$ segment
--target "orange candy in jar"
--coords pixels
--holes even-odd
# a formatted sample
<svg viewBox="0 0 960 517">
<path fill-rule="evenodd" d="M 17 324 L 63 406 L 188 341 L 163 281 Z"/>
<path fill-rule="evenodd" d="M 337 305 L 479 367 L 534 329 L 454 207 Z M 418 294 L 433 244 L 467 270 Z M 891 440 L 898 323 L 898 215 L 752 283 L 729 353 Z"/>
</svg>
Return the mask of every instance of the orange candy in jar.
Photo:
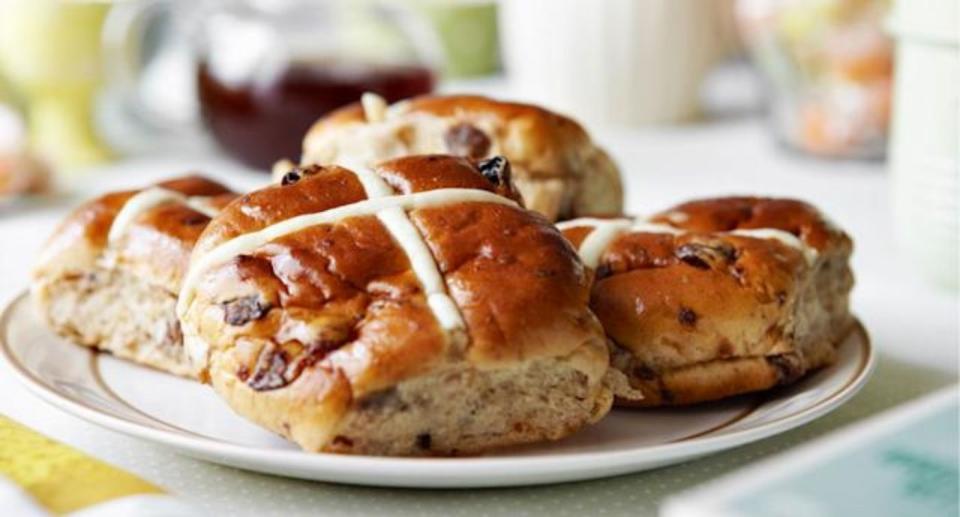
<svg viewBox="0 0 960 517">
<path fill-rule="evenodd" d="M 851 158 L 881 158 L 885 150 L 890 116 L 891 84 L 893 69 L 893 47 L 882 26 L 888 7 L 887 1 L 876 0 L 740 0 L 737 6 L 740 25 L 755 62 L 769 85 L 772 121 L 777 136 L 789 145 L 819 156 Z"/>
</svg>

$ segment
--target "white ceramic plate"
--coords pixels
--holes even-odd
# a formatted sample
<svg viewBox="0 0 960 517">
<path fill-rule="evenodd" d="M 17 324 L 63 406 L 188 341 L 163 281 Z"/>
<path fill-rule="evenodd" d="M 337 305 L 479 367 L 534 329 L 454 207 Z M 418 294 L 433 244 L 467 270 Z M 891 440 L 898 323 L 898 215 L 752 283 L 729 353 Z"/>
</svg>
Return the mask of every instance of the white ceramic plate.
<svg viewBox="0 0 960 517">
<path fill-rule="evenodd" d="M 35 314 L 28 297 L 24 295 L 11 302 L 0 319 L 0 351 L 18 377 L 30 390 L 55 406 L 101 426 L 164 445 L 189 456 L 249 470 L 322 481 L 382 486 L 427 487 L 479 487 L 529 485 L 589 479 L 640 471 L 687 460 L 775 435 L 808 422 L 843 404 L 863 386 L 873 369 L 874 355 L 867 336 L 860 325 L 841 346 L 837 363 L 792 386 L 765 394 L 688 408 L 653 410 L 616 410 L 596 425 L 560 442 L 515 448 L 484 456 L 456 458 L 390 458 L 306 453 L 235 415 L 207 386 L 141 367 L 72 344 L 51 333 Z"/>
</svg>

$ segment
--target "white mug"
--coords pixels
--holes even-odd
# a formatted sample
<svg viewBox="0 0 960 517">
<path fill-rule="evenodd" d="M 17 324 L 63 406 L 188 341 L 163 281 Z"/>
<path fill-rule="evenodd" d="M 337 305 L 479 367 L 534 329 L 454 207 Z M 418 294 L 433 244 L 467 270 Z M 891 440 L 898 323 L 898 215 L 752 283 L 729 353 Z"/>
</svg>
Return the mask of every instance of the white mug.
<svg viewBox="0 0 960 517">
<path fill-rule="evenodd" d="M 898 241 L 923 274 L 938 284 L 954 290 L 960 286 L 960 155 L 960 32 L 957 0 L 897 1 L 890 25 L 897 40 L 893 120 L 889 152 L 892 197 Z"/>
<path fill-rule="evenodd" d="M 509 78 L 518 96 L 550 107 L 595 124 L 631 125 L 679 122 L 695 118 L 699 113 L 699 91 L 702 80 L 711 67 L 729 49 L 729 24 L 724 25 L 724 16 L 729 14 L 730 2 L 726 0 L 503 0 L 500 4 L 500 28 L 504 63 Z"/>
</svg>

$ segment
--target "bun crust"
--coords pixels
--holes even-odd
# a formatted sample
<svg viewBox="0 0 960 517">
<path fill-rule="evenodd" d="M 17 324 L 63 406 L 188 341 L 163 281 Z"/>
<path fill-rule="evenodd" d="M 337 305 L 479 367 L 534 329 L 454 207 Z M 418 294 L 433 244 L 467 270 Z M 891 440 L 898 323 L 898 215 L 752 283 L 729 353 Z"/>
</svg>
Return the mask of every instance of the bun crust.
<svg viewBox="0 0 960 517">
<path fill-rule="evenodd" d="M 64 220 L 49 239 L 33 272 L 32 295 L 38 308 L 56 332 L 80 344 L 112 353 L 118 356 L 181 375 L 189 374 L 190 369 L 183 352 L 180 330 L 173 310 L 181 279 L 187 268 L 193 245 L 211 218 L 181 201 L 172 199 L 146 207 L 132 218 L 125 232 L 113 241 L 108 238 L 116 218 L 130 200 L 147 189 L 109 193 L 82 205 Z M 199 176 L 189 176 L 163 182 L 153 186 L 188 197 L 202 197 L 211 210 L 224 206 L 236 196 L 221 184 Z"/>
<path fill-rule="evenodd" d="M 541 213 L 553 220 L 589 215 L 616 215 L 622 211 L 622 188 L 618 169 L 606 153 L 594 144 L 581 126 L 571 119 L 532 105 L 499 101 L 479 96 L 454 95 L 450 96 L 424 96 L 400 102 L 386 109 L 381 119 L 370 120 L 360 103 L 343 108 L 319 120 L 309 131 L 304 141 L 303 163 L 343 163 L 345 159 L 368 164 L 406 155 L 444 153 L 478 159 L 502 154 L 511 162 L 517 187 L 523 196 L 526 207 Z"/>
<path fill-rule="evenodd" d="M 641 400 L 622 389 L 617 401 L 624 405 L 654 406 L 696 403 L 769 388 L 796 381 L 806 373 L 833 361 L 835 348 L 853 325 L 847 301 L 853 280 L 848 261 L 853 246 L 848 236 L 828 222 L 814 207 L 796 200 L 740 197 L 710 199 L 684 203 L 653 217 L 637 229 L 624 231 L 610 241 L 597 260 L 591 306 L 603 324 L 612 344 L 612 364 L 627 376 L 631 387 L 643 395 Z M 599 223 L 570 221 L 564 234 L 579 248 Z"/>
<path fill-rule="evenodd" d="M 589 278 L 569 244 L 544 218 L 506 202 L 455 202 L 409 209 L 407 217 L 421 236 L 465 325 L 451 330 L 442 326 L 413 263 L 382 217 L 370 212 L 323 224 L 312 224 L 243 251 L 199 274 L 194 294 L 184 289 L 183 327 L 204 376 L 237 412 L 311 450 L 402 455 L 470 453 L 516 443 L 561 438 L 607 412 L 613 396 L 601 383 L 609 362 L 601 327 L 588 308 Z M 192 265 L 241 238 L 305 214 L 315 214 L 367 200 L 366 187 L 357 172 L 337 166 L 308 166 L 294 173 L 297 179 L 247 194 L 228 206 L 208 227 L 197 246 Z M 446 156 L 416 156 L 384 162 L 370 171 L 399 196 L 458 188 L 516 198 L 509 181 L 491 182 L 469 160 Z"/>
</svg>

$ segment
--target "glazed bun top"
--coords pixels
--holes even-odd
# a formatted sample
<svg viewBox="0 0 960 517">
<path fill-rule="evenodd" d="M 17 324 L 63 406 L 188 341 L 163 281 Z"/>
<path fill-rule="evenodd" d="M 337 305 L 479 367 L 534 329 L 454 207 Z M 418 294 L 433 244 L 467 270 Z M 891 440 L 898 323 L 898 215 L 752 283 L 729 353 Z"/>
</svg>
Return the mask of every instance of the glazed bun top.
<svg viewBox="0 0 960 517">
<path fill-rule="evenodd" d="M 552 220 L 585 215 L 618 215 L 622 207 L 622 190 L 618 168 L 579 124 L 571 119 L 534 105 L 500 101 L 485 97 L 469 95 L 424 96 L 402 101 L 388 106 L 378 97 L 365 94 L 363 103 L 357 103 L 338 110 L 316 122 L 305 137 L 302 163 L 340 163 L 345 157 L 367 164 L 404 155 L 442 153 L 478 159 L 501 155 L 510 160 L 515 173 L 517 184 L 530 209 L 541 212 Z"/>
<path fill-rule="evenodd" d="M 601 274 L 632 269 L 629 263 L 639 266 L 665 265 L 666 256 L 658 256 L 654 249 L 670 255 L 670 260 L 695 261 L 694 257 L 681 257 L 690 247 L 674 253 L 673 246 L 667 249 L 655 244 L 664 241 L 679 246 L 686 242 L 723 241 L 730 247 L 749 245 L 766 247 L 785 255 L 814 260 L 819 253 L 835 251 L 851 251 L 852 242 L 848 235 L 830 222 L 819 210 L 805 202 L 791 199 L 752 197 L 722 197 L 697 200 L 683 203 L 645 219 L 615 218 L 604 219 L 584 218 L 559 223 L 566 237 L 578 248 L 581 256 L 588 265 L 601 270 Z"/>
<path fill-rule="evenodd" d="M 243 195 L 234 203 L 226 207 L 219 218 L 212 224 L 198 245 L 198 249 L 202 251 L 240 234 L 256 231 L 279 221 L 306 214 L 317 213 L 368 199 L 369 195 L 362 179 L 353 169 L 373 172 L 385 183 L 390 195 L 404 195 L 444 188 L 472 189 L 497 194 L 519 205 L 521 201 L 511 181 L 511 166 L 506 160 L 496 159 L 477 163 L 440 155 L 433 155 L 386 162 L 374 168 L 312 165 L 296 167 L 281 175 L 278 184 Z"/>
<path fill-rule="evenodd" d="M 213 353 L 247 343 L 271 343 L 284 349 L 276 366 L 251 357 L 241 378 L 254 390 L 274 389 L 292 383 L 308 365 L 346 372 L 355 397 L 390 385 L 454 360 L 494 367 L 568 354 L 585 343 L 603 338 L 601 329 L 587 307 L 589 288 L 587 274 L 572 248 L 542 216 L 521 208 L 509 179 L 510 165 L 500 157 L 477 163 L 464 158 L 434 155 L 399 158 L 373 167 L 308 166 L 288 172 L 281 183 L 237 198 L 207 227 L 196 248 L 178 307 L 187 331 L 200 337 L 187 347 L 202 371 Z"/>
<path fill-rule="evenodd" d="M 498 144 L 499 152 L 510 157 L 514 167 L 524 166 L 548 176 L 564 177 L 578 175 L 573 169 L 578 165 L 572 155 L 580 153 L 583 148 L 594 147 L 590 137 L 580 124 L 569 118 L 534 105 L 496 100 L 487 97 L 472 95 L 457 95 L 439 96 L 427 95 L 399 102 L 386 108 L 383 119 L 423 116 L 458 119 L 461 124 L 453 126 L 444 136 L 444 143 L 452 154 L 478 159 L 487 157 L 492 150 L 493 138 L 503 139 Z M 304 159 L 324 158 L 324 133 L 344 126 L 369 123 L 369 119 L 363 105 L 358 102 L 337 110 L 316 122 L 308 132 L 304 142 Z M 500 131 L 491 135 L 469 124 L 473 122 L 494 124 Z"/>
<path fill-rule="evenodd" d="M 728 232 L 738 230 L 773 229 L 786 232 L 801 240 L 804 244 L 818 251 L 851 245 L 850 239 L 844 232 L 828 221 L 818 209 L 804 201 L 782 198 L 744 197 L 722 197 L 696 200 L 680 204 L 651 218 L 653 222 L 665 223 L 690 232 Z"/>
<path fill-rule="evenodd" d="M 127 266 L 135 274 L 140 274 L 174 294 L 178 291 L 181 278 L 186 271 L 193 246 L 211 217 L 236 196 L 226 186 L 201 176 L 192 175 L 165 181 L 144 189 L 109 193 L 80 206 L 63 221 L 46 244 L 34 272 L 35 276 L 46 276 L 87 269 L 100 261 Z"/>
</svg>

